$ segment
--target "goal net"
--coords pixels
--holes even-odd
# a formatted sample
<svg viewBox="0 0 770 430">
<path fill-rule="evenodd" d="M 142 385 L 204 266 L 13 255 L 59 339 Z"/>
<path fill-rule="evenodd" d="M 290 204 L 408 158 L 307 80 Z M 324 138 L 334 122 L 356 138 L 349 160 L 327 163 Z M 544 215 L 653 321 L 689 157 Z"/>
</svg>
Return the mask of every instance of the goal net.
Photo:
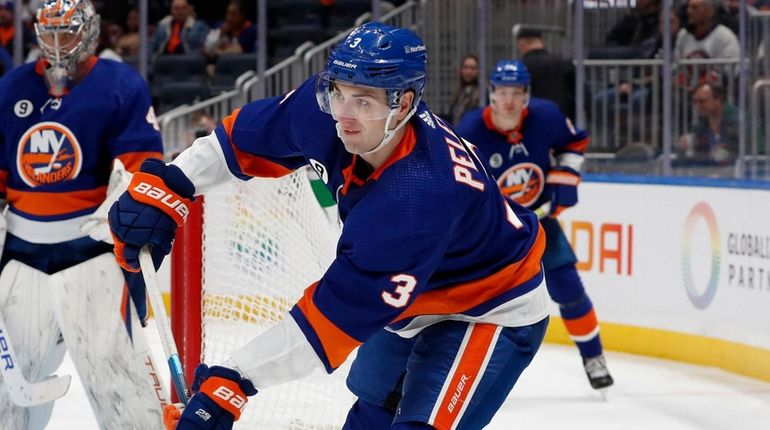
<svg viewBox="0 0 770 430">
<path fill-rule="evenodd" d="M 312 190 L 307 171 L 301 169 L 280 179 L 253 179 L 247 182 L 234 181 L 204 196 L 202 210 L 193 212 L 177 240 L 172 258 L 172 322 L 188 376 L 197 362 L 221 363 L 234 351 L 283 318 L 309 285 L 320 278 L 334 258 L 336 243 L 341 231 L 335 216 L 330 216 L 319 204 Z M 244 429 L 339 429 L 354 398 L 344 385 L 348 369 L 343 367 L 330 376 L 320 370 L 311 376 L 281 386 L 264 389 L 251 399 L 235 428 Z"/>
</svg>

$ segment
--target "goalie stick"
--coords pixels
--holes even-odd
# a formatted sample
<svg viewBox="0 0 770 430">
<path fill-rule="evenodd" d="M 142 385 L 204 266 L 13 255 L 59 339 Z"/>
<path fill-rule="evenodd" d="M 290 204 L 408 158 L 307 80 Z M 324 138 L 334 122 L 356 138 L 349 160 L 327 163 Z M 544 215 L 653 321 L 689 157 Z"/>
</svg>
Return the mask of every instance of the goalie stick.
<svg viewBox="0 0 770 430">
<path fill-rule="evenodd" d="M 142 248 L 139 257 L 141 269 L 150 301 L 155 317 L 156 325 L 167 360 L 170 371 L 171 377 L 180 401 L 184 404 L 188 403 L 190 396 L 190 392 L 179 356 L 171 328 L 163 299 L 159 288 L 155 270 L 149 250 L 146 248 Z"/>
<path fill-rule="evenodd" d="M 68 390 L 71 380 L 71 376 L 67 375 L 59 377 L 54 375 L 40 382 L 30 383 L 24 376 L 21 370 L 6 327 L 4 317 L 0 310 L 0 367 L 6 389 L 12 402 L 20 407 L 29 407 L 47 403 L 62 397 Z M 0 256 L 3 249 L 6 235 L 5 206 L 0 211 Z"/>
<path fill-rule="evenodd" d="M 0 365 L 4 382 L 10 398 L 14 404 L 23 407 L 29 407 L 51 402 L 63 396 L 68 390 L 71 380 L 70 375 L 60 376 L 52 376 L 40 382 L 31 383 L 24 377 L 18 363 L 17 356 L 8 337 L 5 323 L 2 314 L 0 314 Z"/>
</svg>

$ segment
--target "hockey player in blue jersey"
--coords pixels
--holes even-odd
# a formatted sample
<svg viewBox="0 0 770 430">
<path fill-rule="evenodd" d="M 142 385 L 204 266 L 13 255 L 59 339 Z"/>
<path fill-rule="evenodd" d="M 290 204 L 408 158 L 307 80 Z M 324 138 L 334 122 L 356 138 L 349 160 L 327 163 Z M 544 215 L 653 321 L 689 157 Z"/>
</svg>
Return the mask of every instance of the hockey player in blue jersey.
<svg viewBox="0 0 770 430">
<path fill-rule="evenodd" d="M 541 222 L 547 237 L 547 244 L 543 260 L 549 294 L 559 305 L 561 315 L 568 332 L 580 351 L 591 386 L 596 389 L 605 389 L 614 383 L 603 356 L 598 321 L 591 301 L 585 291 L 575 266 L 576 257 L 556 218 L 561 211 L 576 204 L 583 154 L 589 143 L 589 133 L 575 128 L 554 103 L 543 99 L 531 98 L 529 93 L 530 75 L 522 61 L 499 61 L 490 76 L 490 105 L 466 114 L 457 125 L 456 131 L 477 146 L 505 196 L 543 216 Z M 552 164 L 552 156 L 557 163 Z"/>
<path fill-rule="evenodd" d="M 116 246 L 117 259 L 127 268 L 138 271 L 137 256 L 141 247 L 150 244 L 157 255 L 168 251 L 178 225 L 184 223 L 191 198 L 235 177 L 244 180 L 255 176 L 278 177 L 310 163 L 336 198 L 343 227 L 336 258 L 321 279 L 311 285 L 282 321 L 241 348 L 217 367 L 198 366 L 194 395 L 182 414 L 167 406 L 167 429 L 229 429 L 255 390 L 299 378 L 320 367 L 332 373 L 360 345 L 348 377 L 348 386 L 358 397 L 347 418 L 345 429 L 478 429 L 487 425 L 541 345 L 546 327 L 549 301 L 540 262 L 546 239 L 535 215 L 516 204 L 508 203 L 469 145 L 421 102 L 426 76 L 426 49 L 421 39 L 409 30 L 370 22 L 354 30 L 331 51 L 325 70 L 284 96 L 255 101 L 232 113 L 207 137 L 200 138 L 169 165 L 147 161 L 109 213 L 110 226 L 120 246 Z"/>
<path fill-rule="evenodd" d="M 90 0 L 46 0 L 37 12 L 36 35 L 44 57 L 34 63 L 21 66 L 0 78 L 0 194 L 8 209 L 0 216 L 2 252 L 0 286 L 0 429 L 21 430 L 44 428 L 50 418 L 55 399 L 67 392 L 69 376 L 45 380 L 61 364 L 66 348 L 81 379 L 100 428 L 107 429 L 157 428 L 162 425 L 162 408 L 166 398 L 141 327 L 147 312 L 142 276 L 122 272 L 112 256 L 112 245 L 100 240 L 111 237 L 105 223 L 109 194 L 126 174 L 117 168 L 111 178 L 112 166 L 123 165 L 129 171 L 136 171 L 144 159 L 162 157 L 161 139 L 150 103 L 149 89 L 141 77 L 127 65 L 94 57 L 100 21 Z"/>
</svg>

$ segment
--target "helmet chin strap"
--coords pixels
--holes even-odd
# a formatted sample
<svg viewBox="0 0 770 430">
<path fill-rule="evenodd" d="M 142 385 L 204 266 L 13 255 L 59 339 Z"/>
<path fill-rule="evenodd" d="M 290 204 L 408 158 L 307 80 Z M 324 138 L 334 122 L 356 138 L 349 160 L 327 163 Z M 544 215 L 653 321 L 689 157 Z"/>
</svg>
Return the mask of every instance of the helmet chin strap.
<svg viewBox="0 0 770 430">
<path fill-rule="evenodd" d="M 390 124 L 399 109 L 392 109 L 388 116 L 384 127 L 385 131 L 384 136 L 380 143 L 374 148 L 360 155 L 370 155 L 383 149 L 393 138 L 399 129 L 400 129 L 408 122 L 412 115 L 416 112 L 417 106 L 415 105 L 408 113 L 405 117 L 396 127 L 390 130 Z"/>
</svg>

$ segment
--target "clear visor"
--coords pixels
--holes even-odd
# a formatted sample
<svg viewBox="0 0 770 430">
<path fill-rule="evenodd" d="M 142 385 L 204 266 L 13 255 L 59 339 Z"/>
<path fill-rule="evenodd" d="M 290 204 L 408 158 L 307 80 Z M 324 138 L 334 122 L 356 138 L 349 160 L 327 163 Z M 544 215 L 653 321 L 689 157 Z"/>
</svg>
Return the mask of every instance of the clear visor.
<svg viewBox="0 0 770 430">
<path fill-rule="evenodd" d="M 37 38 L 41 49 L 49 57 L 57 56 L 64 57 L 71 55 L 77 50 L 83 37 L 82 32 L 82 25 L 77 26 L 59 27 L 53 27 L 36 25 Z"/>
<path fill-rule="evenodd" d="M 523 107 L 528 106 L 529 96 L 529 86 L 496 86 L 490 92 L 490 101 L 493 108 L 499 114 L 515 115 L 519 113 Z"/>
<path fill-rule="evenodd" d="M 322 111 L 332 115 L 335 120 L 339 120 L 343 118 L 350 118 L 358 120 L 381 120 L 386 119 L 394 108 L 390 106 L 398 106 L 398 95 L 383 89 L 340 82 L 325 82 L 320 85 L 316 92 L 318 103 Z M 388 94 L 396 100 L 388 100 Z"/>
</svg>

